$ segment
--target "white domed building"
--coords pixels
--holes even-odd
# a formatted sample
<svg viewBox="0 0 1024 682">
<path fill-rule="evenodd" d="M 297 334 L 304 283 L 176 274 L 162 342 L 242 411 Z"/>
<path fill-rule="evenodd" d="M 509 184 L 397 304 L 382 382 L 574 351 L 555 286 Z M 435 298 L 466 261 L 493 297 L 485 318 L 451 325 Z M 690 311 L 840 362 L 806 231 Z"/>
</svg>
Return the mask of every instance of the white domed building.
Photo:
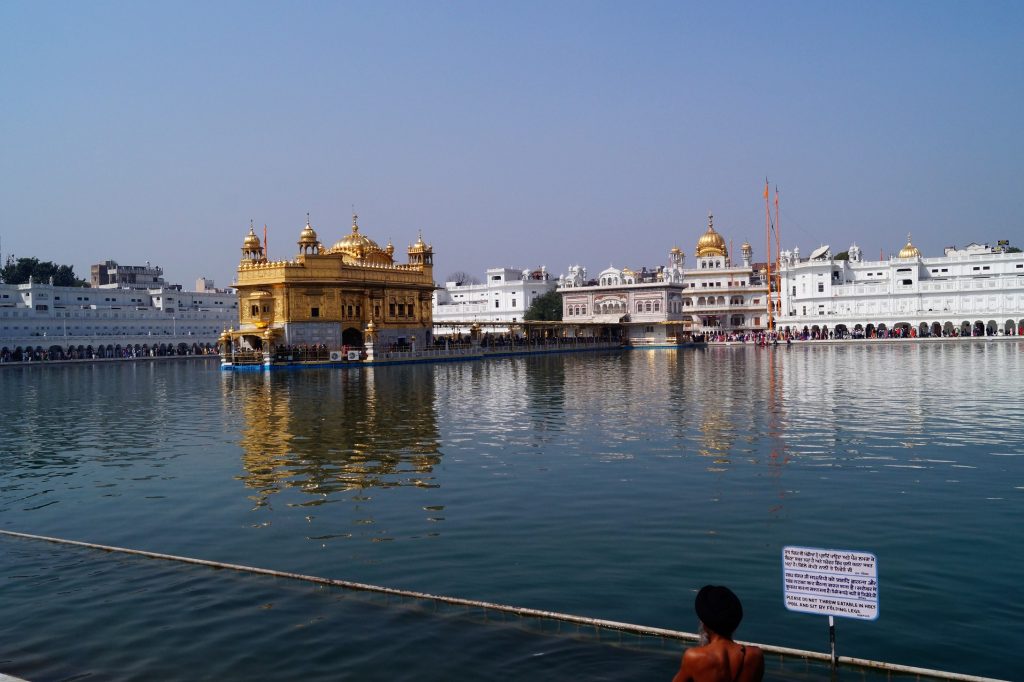
<svg viewBox="0 0 1024 682">
<path fill-rule="evenodd" d="M 876 260 L 864 260 L 860 247 L 852 244 L 844 256 L 833 255 L 830 246 L 821 246 L 803 260 L 798 249 L 781 253 L 779 310 L 776 328 L 813 338 L 940 337 L 1012 336 L 1024 334 L 1024 254 L 1012 250 L 1005 241 L 995 247 L 973 243 L 962 249 L 947 247 L 941 257 L 925 257 L 908 234 L 906 244 L 892 257 Z"/>
</svg>

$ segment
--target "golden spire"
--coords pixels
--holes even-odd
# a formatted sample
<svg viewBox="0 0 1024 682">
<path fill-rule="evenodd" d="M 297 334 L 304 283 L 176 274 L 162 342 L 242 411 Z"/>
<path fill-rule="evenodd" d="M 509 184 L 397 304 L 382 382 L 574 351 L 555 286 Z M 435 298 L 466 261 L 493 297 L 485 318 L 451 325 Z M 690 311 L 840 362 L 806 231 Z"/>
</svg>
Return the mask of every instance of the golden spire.
<svg viewBox="0 0 1024 682">
<path fill-rule="evenodd" d="M 911 235 L 908 231 L 906 245 L 902 248 L 898 254 L 898 258 L 915 258 L 921 256 L 920 250 L 912 244 Z"/>
</svg>

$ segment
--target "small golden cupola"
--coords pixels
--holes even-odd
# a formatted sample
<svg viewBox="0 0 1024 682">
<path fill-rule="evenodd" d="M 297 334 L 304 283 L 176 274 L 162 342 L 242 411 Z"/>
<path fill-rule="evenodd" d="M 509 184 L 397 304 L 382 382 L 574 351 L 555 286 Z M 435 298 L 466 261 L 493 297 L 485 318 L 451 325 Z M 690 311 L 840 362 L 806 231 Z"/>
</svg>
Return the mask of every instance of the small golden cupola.
<svg viewBox="0 0 1024 682">
<path fill-rule="evenodd" d="M 422 231 L 420 231 L 417 242 L 408 248 L 409 265 L 433 266 L 432 259 L 433 255 L 432 246 L 424 243 L 422 239 Z"/>
<path fill-rule="evenodd" d="M 307 215 L 307 221 L 305 226 L 300 233 L 298 244 L 300 255 L 318 255 L 320 250 L 320 244 L 316 232 L 311 226 L 308 214 Z"/>
<path fill-rule="evenodd" d="M 358 215 L 353 214 L 352 231 L 332 246 L 326 253 L 341 254 L 346 262 L 359 263 L 366 265 L 381 265 L 388 266 L 393 265 L 393 258 L 373 240 L 361 233 L 358 223 Z"/>
<path fill-rule="evenodd" d="M 244 239 L 242 247 L 242 262 L 261 262 L 265 261 L 265 257 L 262 245 L 259 238 L 255 233 L 254 228 L 251 223 L 249 233 Z"/>
<path fill-rule="evenodd" d="M 917 258 L 921 256 L 920 250 L 912 244 L 910 232 L 909 234 L 908 232 L 906 245 L 902 248 L 898 254 L 899 259 Z"/>
<path fill-rule="evenodd" d="M 718 256 L 726 258 L 728 254 L 724 238 L 714 230 L 713 223 L 713 216 L 710 212 L 708 215 L 708 226 L 707 231 L 698 239 L 696 250 L 696 257 L 700 258 Z"/>
</svg>

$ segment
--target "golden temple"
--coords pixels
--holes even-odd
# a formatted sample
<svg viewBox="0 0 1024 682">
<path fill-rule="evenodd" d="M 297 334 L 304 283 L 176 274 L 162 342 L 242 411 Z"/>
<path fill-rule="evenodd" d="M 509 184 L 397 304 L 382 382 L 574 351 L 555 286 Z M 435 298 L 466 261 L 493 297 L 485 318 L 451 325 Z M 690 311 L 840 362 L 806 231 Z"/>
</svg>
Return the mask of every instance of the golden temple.
<svg viewBox="0 0 1024 682">
<path fill-rule="evenodd" d="M 359 230 L 358 216 L 353 215 L 351 231 L 329 248 L 324 248 L 309 220 L 299 234 L 297 255 L 291 260 L 268 260 L 265 246 L 251 227 L 243 242 L 236 283 L 239 305 L 239 328 L 226 331 L 223 339 L 240 349 L 268 351 L 277 346 L 323 346 L 331 350 L 347 348 L 359 349 L 369 340 L 384 346 L 424 348 L 431 342 L 433 275 L 433 249 L 420 238 L 407 249 L 408 263 L 395 263 L 394 247 L 390 242 L 383 248 Z"/>
</svg>

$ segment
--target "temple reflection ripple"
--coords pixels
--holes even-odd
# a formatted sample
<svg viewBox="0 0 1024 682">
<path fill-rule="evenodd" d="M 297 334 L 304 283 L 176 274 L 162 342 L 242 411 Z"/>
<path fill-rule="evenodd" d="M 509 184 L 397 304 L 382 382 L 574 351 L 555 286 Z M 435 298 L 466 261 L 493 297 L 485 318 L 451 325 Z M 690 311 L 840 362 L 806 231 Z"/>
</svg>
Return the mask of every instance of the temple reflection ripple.
<svg viewBox="0 0 1024 682">
<path fill-rule="evenodd" d="M 234 404 L 245 418 L 239 435 L 245 474 L 241 477 L 257 507 L 269 504 L 274 495 L 287 488 L 307 493 L 310 497 L 298 504 L 312 507 L 331 501 L 332 496 L 369 489 L 405 486 L 437 487 L 433 469 L 441 460 L 435 403 L 434 368 L 422 366 L 400 374 L 367 367 L 359 371 L 316 370 L 266 374 L 223 374 L 224 399 Z"/>
</svg>

